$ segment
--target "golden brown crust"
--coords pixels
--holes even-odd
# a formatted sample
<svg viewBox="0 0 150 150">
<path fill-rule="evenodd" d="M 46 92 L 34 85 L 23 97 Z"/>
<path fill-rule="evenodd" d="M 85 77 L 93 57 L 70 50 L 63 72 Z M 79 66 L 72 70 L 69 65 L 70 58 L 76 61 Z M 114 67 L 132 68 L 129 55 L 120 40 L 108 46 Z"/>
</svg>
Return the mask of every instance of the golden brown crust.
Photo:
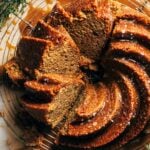
<svg viewBox="0 0 150 150">
<path fill-rule="evenodd" d="M 116 77 L 118 82 L 116 83 L 112 83 L 112 87 L 111 87 L 113 91 L 112 92 L 116 95 L 115 98 L 119 100 L 121 103 L 121 107 L 117 116 L 108 127 L 106 127 L 104 131 L 100 134 L 92 135 L 94 136 L 88 139 L 82 139 L 80 143 L 77 146 L 76 141 L 77 143 L 76 139 L 69 140 L 69 139 L 65 140 L 66 139 L 62 139 L 61 143 L 65 144 L 65 141 L 67 144 L 67 140 L 69 141 L 69 146 L 72 147 L 85 148 L 83 149 L 94 147 L 92 148 L 97 148 L 102 146 L 110 142 L 120 135 L 125 129 L 129 123 L 131 118 L 135 115 L 135 112 L 137 108 L 138 98 L 137 92 L 134 88 L 132 81 L 130 81 L 127 77 L 122 74 L 118 73 L 121 74 Z"/>
<path fill-rule="evenodd" d="M 149 49 L 136 42 L 132 41 L 123 41 L 119 40 L 121 41 L 115 41 L 111 42 L 110 48 L 107 53 L 108 57 L 116 58 L 120 58 L 133 59 L 140 64 L 145 67 L 146 71 L 149 76 L 150 72 L 150 67 L 149 69 L 150 61 L 150 53 Z"/>
<path fill-rule="evenodd" d="M 76 114 L 78 118 L 77 119 L 77 120 L 81 119 L 80 120 L 88 119 L 96 115 L 98 111 L 100 111 L 104 106 L 105 101 L 107 97 L 107 92 L 103 86 L 102 82 L 101 84 L 102 85 L 98 87 L 98 88 L 93 85 L 87 85 L 85 93 L 85 99 L 82 103 L 77 109 L 76 107 Z"/>
<path fill-rule="evenodd" d="M 50 103 L 46 103 L 42 104 L 41 103 L 37 103 L 31 102 L 33 101 L 29 99 L 29 96 L 26 97 L 25 95 L 23 98 L 22 96 L 21 103 L 24 108 L 32 117 L 41 122 L 43 122 L 47 124 L 49 123 L 48 120 L 48 114 L 51 110 L 50 106 L 51 107 Z"/>
<path fill-rule="evenodd" d="M 83 77 L 83 74 L 73 75 L 58 74 L 50 73 L 45 73 L 45 74 L 40 72 L 37 70 L 35 70 L 36 78 L 39 82 L 43 82 L 44 84 L 44 82 L 48 84 L 60 84 L 75 83 L 80 83 L 84 85 L 85 84 L 83 80 L 82 81 Z"/>
<path fill-rule="evenodd" d="M 150 90 L 150 86 L 149 82 L 150 80 L 144 69 L 136 63 L 135 62 L 123 59 L 115 59 L 112 61 L 111 59 L 109 66 L 110 68 L 110 66 L 126 74 L 132 79 L 134 80 L 134 81 L 140 97 L 140 107 L 139 112 L 136 117 L 136 121 L 131 124 L 129 128 L 128 132 L 126 132 L 124 136 L 118 139 L 114 145 L 112 143 L 112 148 L 113 150 L 115 144 L 116 148 L 121 146 L 122 145 L 123 145 L 132 139 L 136 136 L 143 130 L 149 119 L 150 115 L 149 111 L 150 105 L 149 101 L 150 93 L 149 88 Z M 108 68 L 107 62 L 105 64 Z M 142 86 L 142 90 L 141 88 Z"/>
<path fill-rule="evenodd" d="M 122 4 L 115 1 L 110 1 L 112 2 L 111 6 L 112 4 L 112 11 L 117 20 L 123 19 L 132 20 L 138 23 L 143 25 L 149 29 L 150 29 L 150 18 L 145 14 L 137 11 L 137 10 L 130 8 L 127 6 Z"/>
<path fill-rule="evenodd" d="M 49 84 L 51 85 L 41 83 L 34 80 L 32 81 L 26 81 L 24 84 L 25 88 L 30 91 L 34 93 L 42 93 L 46 95 L 51 98 L 51 97 L 56 95 L 59 91 L 62 86 L 63 88 L 63 85 L 61 84 L 57 85 Z"/>
<path fill-rule="evenodd" d="M 138 57 L 142 57 L 140 58 L 144 57 L 146 61 L 150 63 L 150 53 L 149 49 L 133 41 L 123 41 L 119 40 L 121 41 L 115 41 L 111 42 L 110 50 L 108 51 L 108 55 L 112 55 L 116 53 L 115 52 L 117 53 L 119 50 L 121 54 L 122 51 L 125 55 L 125 53 L 130 55 L 135 54 L 136 56 L 136 54 L 140 56 Z M 141 54 L 142 52 L 142 56 Z"/>
<path fill-rule="evenodd" d="M 110 93 L 107 91 L 108 92 L 107 95 L 108 96 L 105 102 L 104 108 L 95 115 L 92 119 L 87 122 L 84 122 L 80 124 L 69 124 L 66 133 L 64 132 L 61 134 L 63 135 L 76 137 L 88 135 L 93 134 L 97 132 L 104 127 L 115 117 L 118 112 L 118 110 L 120 106 L 120 100 L 119 102 L 116 98 L 115 100 L 113 93 Z M 108 90 L 106 86 L 105 88 L 107 90 Z"/>
<path fill-rule="evenodd" d="M 29 74 L 33 74 L 34 70 L 35 69 L 40 67 L 40 65 L 42 62 L 41 58 L 43 54 L 43 52 L 50 48 L 54 48 L 54 46 L 52 42 L 37 38 L 25 36 L 24 38 L 23 36 L 19 43 L 17 50 L 17 58 L 20 64 L 21 69 L 23 69 L 25 71 L 31 73 Z M 34 56 L 34 60 L 33 58 Z"/>
<path fill-rule="evenodd" d="M 133 23 L 133 21 L 121 20 L 119 20 L 116 24 L 114 29 L 113 32 L 113 38 L 127 39 L 131 40 L 135 40 L 137 39 L 139 41 L 143 41 L 143 43 L 148 43 L 149 45 L 150 37 L 150 31 L 143 26 L 139 24 Z"/>
</svg>

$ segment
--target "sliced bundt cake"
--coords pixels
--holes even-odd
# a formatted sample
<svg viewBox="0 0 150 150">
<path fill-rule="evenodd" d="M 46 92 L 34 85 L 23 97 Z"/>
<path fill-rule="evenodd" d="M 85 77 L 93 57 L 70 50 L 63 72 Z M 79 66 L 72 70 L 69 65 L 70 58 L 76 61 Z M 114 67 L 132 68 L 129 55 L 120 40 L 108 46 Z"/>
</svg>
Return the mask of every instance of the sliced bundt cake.
<svg viewBox="0 0 150 150">
<path fill-rule="evenodd" d="M 35 119 L 49 126 L 53 129 L 64 119 L 64 123 L 60 128 L 57 137 L 53 137 L 57 149 L 65 149 L 69 148 L 82 149 L 117 149 L 126 144 L 142 132 L 150 119 L 150 40 L 150 18 L 147 16 L 120 3 L 114 0 L 78 0 L 74 0 L 63 6 L 57 2 L 52 11 L 44 20 L 39 20 L 37 25 L 30 36 L 21 38 L 17 50 L 17 64 L 15 59 L 5 68 L 10 78 L 15 82 L 24 78 L 24 74 L 18 73 L 13 76 L 10 67 L 14 65 L 17 70 L 22 70 L 34 78 L 25 82 L 26 94 L 22 98 L 21 102 L 26 111 Z M 94 76 L 100 76 L 101 72 L 101 77 L 93 81 L 91 78 L 97 78 Z M 89 66 L 83 68 L 81 66 Z"/>
</svg>

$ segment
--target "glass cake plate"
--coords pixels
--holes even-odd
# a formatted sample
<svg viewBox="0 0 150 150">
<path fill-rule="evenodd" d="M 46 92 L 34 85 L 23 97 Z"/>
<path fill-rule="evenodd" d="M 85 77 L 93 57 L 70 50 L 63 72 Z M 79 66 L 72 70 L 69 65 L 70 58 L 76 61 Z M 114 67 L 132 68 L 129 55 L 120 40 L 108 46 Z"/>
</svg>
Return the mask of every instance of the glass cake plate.
<svg viewBox="0 0 150 150">
<path fill-rule="evenodd" d="M 19 14 L 18 16 L 12 15 L 11 15 L 9 19 L 1 30 L 0 33 L 0 63 L 1 65 L 11 58 L 15 55 L 16 47 L 17 44 L 19 40 L 22 35 L 26 35 L 31 31 L 32 25 L 33 27 L 36 23 L 38 19 L 43 17 L 50 11 L 53 6 L 55 2 L 55 0 L 31 0 L 28 5 L 25 9 L 23 14 Z M 24 133 L 23 128 L 18 125 L 17 120 L 16 122 L 18 112 L 21 112 L 22 109 L 18 101 L 22 92 L 15 90 L 13 90 L 2 84 L 0 86 L 0 149 L 3 150 L 18 150 L 22 148 L 24 144 L 23 138 L 22 138 Z M 126 147 L 125 149 L 145 149 L 150 150 L 150 137 L 150 127 L 148 127 L 144 132 L 144 136 L 137 138 Z M 148 0 L 118 0 L 118 1 L 127 5 L 150 16 L 150 1 Z M 62 0 L 63 4 L 66 0 Z M 0 68 L 0 72 L 1 74 L 1 70 Z"/>
</svg>

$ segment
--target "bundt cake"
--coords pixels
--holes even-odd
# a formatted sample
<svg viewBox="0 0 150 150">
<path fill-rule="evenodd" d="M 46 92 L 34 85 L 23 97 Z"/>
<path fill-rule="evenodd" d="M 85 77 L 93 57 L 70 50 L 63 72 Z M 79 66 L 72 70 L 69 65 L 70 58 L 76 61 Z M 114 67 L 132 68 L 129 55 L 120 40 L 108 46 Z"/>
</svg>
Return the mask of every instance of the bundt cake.
<svg viewBox="0 0 150 150">
<path fill-rule="evenodd" d="M 22 37 L 18 45 L 17 50 L 16 57 L 9 61 L 5 66 L 6 72 L 11 80 L 15 83 L 19 81 L 23 81 L 25 89 L 25 94 L 20 101 L 26 111 L 35 119 L 47 126 L 50 126 L 51 130 L 55 129 L 63 121 L 58 134 L 53 143 L 58 147 L 55 149 L 94 149 L 111 150 L 118 149 L 127 143 L 132 140 L 142 132 L 150 120 L 150 18 L 146 15 L 140 12 L 122 4 L 114 0 L 74 0 L 62 6 L 58 1 L 51 12 L 43 20 L 39 20 L 35 28 L 29 36 Z M 28 79 L 24 76 L 28 74 Z M 84 68 L 87 64 L 88 68 Z M 95 74 L 97 78 L 95 81 Z"/>
</svg>

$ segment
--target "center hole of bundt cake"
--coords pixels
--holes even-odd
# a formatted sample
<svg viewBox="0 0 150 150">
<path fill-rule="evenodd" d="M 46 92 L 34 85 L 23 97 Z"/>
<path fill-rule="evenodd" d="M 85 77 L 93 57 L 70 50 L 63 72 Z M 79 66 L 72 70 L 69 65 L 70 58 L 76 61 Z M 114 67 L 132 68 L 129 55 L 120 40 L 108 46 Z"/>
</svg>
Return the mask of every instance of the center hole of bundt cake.
<svg viewBox="0 0 150 150">
<path fill-rule="evenodd" d="M 81 68 L 82 72 L 86 74 L 90 83 L 94 83 L 93 84 L 98 82 L 102 80 L 104 74 L 104 70 L 102 66 L 99 66 L 97 70 L 92 70 L 88 68 Z"/>
</svg>

